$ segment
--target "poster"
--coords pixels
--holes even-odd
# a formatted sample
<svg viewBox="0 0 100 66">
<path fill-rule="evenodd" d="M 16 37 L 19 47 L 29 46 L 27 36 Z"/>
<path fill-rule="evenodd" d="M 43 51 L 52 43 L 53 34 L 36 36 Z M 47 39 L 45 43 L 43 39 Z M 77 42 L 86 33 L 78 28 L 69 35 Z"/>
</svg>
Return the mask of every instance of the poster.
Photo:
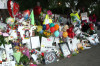
<svg viewBox="0 0 100 66">
<path fill-rule="evenodd" d="M 50 37 L 48 38 L 42 37 L 41 42 L 41 51 L 51 51 L 53 49 L 53 45 L 52 44 L 54 40 L 54 37 Z"/>
<path fill-rule="evenodd" d="M 0 9 L 7 9 L 7 1 L 9 0 L 0 0 Z"/>
</svg>

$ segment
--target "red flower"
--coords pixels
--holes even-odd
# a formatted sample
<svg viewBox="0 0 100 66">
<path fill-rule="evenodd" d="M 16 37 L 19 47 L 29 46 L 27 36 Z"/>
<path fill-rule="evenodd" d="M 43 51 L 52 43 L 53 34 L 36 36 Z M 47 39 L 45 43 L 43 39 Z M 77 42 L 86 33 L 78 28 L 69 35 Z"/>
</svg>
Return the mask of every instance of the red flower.
<svg viewBox="0 0 100 66">
<path fill-rule="evenodd" d="M 44 53 L 42 51 L 41 55 L 44 56 Z"/>
</svg>

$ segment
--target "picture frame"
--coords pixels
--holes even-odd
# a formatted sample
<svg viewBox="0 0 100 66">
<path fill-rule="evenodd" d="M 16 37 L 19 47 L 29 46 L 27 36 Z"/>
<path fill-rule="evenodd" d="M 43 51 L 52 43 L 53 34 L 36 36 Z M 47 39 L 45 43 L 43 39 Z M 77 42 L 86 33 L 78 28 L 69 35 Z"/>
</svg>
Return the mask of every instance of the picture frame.
<svg viewBox="0 0 100 66">
<path fill-rule="evenodd" d="M 64 43 L 58 43 L 59 46 L 61 51 L 64 56 L 65 57 L 66 57 L 71 53 L 67 42 L 62 42 Z"/>
<path fill-rule="evenodd" d="M 30 33 L 28 29 L 26 29 L 25 32 L 25 38 L 29 38 L 30 37 Z"/>
</svg>

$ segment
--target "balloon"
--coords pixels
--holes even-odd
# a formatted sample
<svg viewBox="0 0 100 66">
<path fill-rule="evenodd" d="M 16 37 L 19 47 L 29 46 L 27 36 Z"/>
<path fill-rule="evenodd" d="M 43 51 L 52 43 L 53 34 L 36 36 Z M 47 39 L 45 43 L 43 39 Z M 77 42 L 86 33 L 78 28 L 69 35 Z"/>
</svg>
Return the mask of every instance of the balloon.
<svg viewBox="0 0 100 66">
<path fill-rule="evenodd" d="M 7 2 L 8 11 L 11 17 L 14 18 L 14 17 L 19 10 L 19 4 L 16 3 L 10 0 Z"/>
<path fill-rule="evenodd" d="M 6 23 L 11 25 L 14 24 L 15 20 L 14 18 L 10 17 L 9 16 L 6 20 Z"/>
<path fill-rule="evenodd" d="M 50 28 L 51 33 L 53 33 L 55 30 L 55 28 L 53 27 Z"/>
<path fill-rule="evenodd" d="M 68 35 L 68 33 L 67 32 L 63 32 L 63 36 L 65 39 Z"/>
<path fill-rule="evenodd" d="M 43 30 L 46 30 L 46 25 L 43 25 Z"/>
<path fill-rule="evenodd" d="M 59 25 L 57 24 L 54 26 L 55 30 L 58 30 L 59 29 Z"/>
<path fill-rule="evenodd" d="M 16 14 L 19 10 L 19 4 L 18 3 L 14 3 L 13 6 L 13 12 L 15 16 Z"/>
<path fill-rule="evenodd" d="M 27 20 L 30 15 L 30 11 L 29 10 L 25 10 L 23 13 L 24 18 Z"/>
<path fill-rule="evenodd" d="M 51 22 L 50 27 L 54 27 L 54 23 L 52 23 Z"/>
<path fill-rule="evenodd" d="M 59 35 L 59 31 L 55 31 L 54 33 L 55 37 L 58 37 Z"/>
<path fill-rule="evenodd" d="M 34 15 L 40 15 L 41 11 L 41 7 L 39 6 L 35 6 L 34 11 Z"/>
<path fill-rule="evenodd" d="M 49 24 L 46 24 L 46 30 L 48 30 L 50 28 Z"/>
<path fill-rule="evenodd" d="M 40 34 L 43 34 L 43 30 L 42 31 L 41 29 Z"/>
<path fill-rule="evenodd" d="M 29 18 L 28 15 L 25 15 L 24 18 L 26 20 Z"/>
<path fill-rule="evenodd" d="M 42 26 L 37 26 L 37 32 L 41 31 L 42 30 Z"/>
<path fill-rule="evenodd" d="M 63 32 L 61 30 L 59 36 L 60 37 L 62 37 Z"/>
<path fill-rule="evenodd" d="M 21 52 L 17 52 L 13 54 L 17 62 L 18 63 L 19 63 L 21 56 Z"/>
</svg>

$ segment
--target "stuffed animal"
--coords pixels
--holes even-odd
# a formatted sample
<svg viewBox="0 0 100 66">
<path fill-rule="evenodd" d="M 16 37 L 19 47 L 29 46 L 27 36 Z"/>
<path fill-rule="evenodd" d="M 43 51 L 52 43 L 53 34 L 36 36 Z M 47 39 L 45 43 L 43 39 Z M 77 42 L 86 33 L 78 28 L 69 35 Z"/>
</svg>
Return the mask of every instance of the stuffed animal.
<svg viewBox="0 0 100 66">
<path fill-rule="evenodd" d="M 67 29 L 69 29 L 68 25 L 66 25 L 63 27 L 63 31 L 66 32 Z"/>
</svg>

